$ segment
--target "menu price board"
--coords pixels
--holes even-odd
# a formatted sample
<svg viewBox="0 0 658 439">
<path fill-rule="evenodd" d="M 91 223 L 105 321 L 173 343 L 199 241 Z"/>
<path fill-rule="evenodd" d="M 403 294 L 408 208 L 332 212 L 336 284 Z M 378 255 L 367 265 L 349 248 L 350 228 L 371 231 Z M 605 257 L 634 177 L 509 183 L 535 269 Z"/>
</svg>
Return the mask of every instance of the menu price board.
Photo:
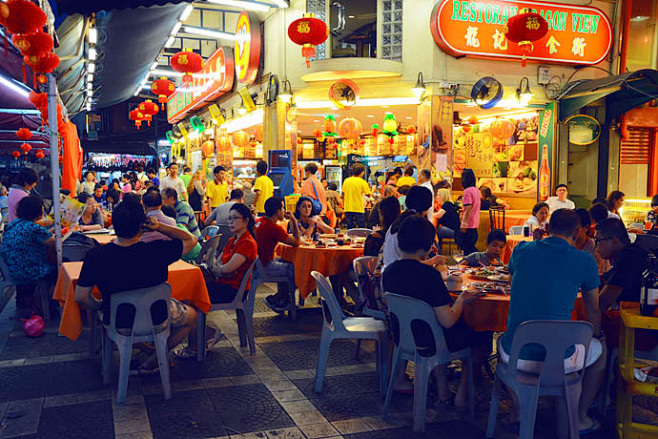
<svg viewBox="0 0 658 439">
<path fill-rule="evenodd" d="M 537 1 L 520 1 L 498 0 L 472 1 L 442 0 L 436 4 L 430 19 L 430 29 L 435 43 L 445 52 L 453 56 L 460 56 L 502 59 L 522 59 L 523 55 L 518 44 L 507 40 L 505 36 L 505 26 L 509 18 L 518 14 L 520 9 L 527 8 L 541 15 L 548 23 L 549 31 L 544 37 L 533 43 L 533 51 L 526 56 L 527 60 L 540 62 L 594 65 L 604 60 L 612 47 L 613 37 L 612 26 L 607 16 L 597 8 L 587 6 L 571 5 Z"/>
<path fill-rule="evenodd" d="M 453 170 L 455 177 L 459 177 L 464 168 L 472 169 L 478 181 L 478 186 L 487 186 L 496 194 L 518 194 L 536 197 L 538 176 L 538 116 L 536 115 L 513 121 L 515 129 L 513 134 L 507 139 L 502 139 L 494 136 L 491 131 L 491 124 L 477 124 L 465 127 L 461 126 L 457 127 L 453 130 Z"/>
</svg>

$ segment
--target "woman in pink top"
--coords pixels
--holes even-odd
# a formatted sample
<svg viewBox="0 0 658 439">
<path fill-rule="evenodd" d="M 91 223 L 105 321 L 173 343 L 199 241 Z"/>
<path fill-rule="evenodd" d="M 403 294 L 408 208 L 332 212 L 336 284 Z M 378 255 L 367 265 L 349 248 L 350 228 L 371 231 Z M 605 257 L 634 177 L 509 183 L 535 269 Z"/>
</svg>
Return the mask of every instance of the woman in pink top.
<svg viewBox="0 0 658 439">
<path fill-rule="evenodd" d="M 10 223 L 17 218 L 17 207 L 19 202 L 24 198 L 28 196 L 30 191 L 35 187 L 38 180 L 38 174 L 33 168 L 23 168 L 19 173 L 16 180 L 16 183 L 11 186 L 8 196 L 8 203 L 9 221 Z"/>
<path fill-rule="evenodd" d="M 475 245 L 478 239 L 478 228 L 479 224 L 481 199 L 480 192 L 476 186 L 476 181 L 474 173 L 471 169 L 467 168 L 462 171 L 462 184 L 464 191 L 462 201 L 462 215 L 460 229 L 455 235 L 456 242 L 466 255 L 477 252 Z"/>
</svg>

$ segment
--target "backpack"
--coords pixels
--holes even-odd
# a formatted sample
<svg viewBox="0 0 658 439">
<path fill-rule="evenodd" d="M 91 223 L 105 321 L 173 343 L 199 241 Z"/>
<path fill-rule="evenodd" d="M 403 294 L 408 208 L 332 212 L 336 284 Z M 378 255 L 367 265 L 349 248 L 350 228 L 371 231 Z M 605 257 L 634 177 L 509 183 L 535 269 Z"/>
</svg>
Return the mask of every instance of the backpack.
<svg viewBox="0 0 658 439">
<path fill-rule="evenodd" d="M 74 232 L 62 243 L 62 258 L 64 262 L 83 261 L 90 250 L 101 245 L 94 239 L 79 232 Z"/>
</svg>

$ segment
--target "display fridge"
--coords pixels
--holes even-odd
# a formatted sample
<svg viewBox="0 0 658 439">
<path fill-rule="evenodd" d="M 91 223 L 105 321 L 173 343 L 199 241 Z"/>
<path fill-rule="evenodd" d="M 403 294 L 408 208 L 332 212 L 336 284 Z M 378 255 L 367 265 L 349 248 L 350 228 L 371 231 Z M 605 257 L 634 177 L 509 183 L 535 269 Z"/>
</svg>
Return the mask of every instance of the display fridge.
<svg viewBox="0 0 658 439">
<path fill-rule="evenodd" d="M 325 165 L 325 177 L 328 184 L 335 183 L 337 186 L 337 191 L 340 193 L 342 190 L 342 167 L 338 165 Z"/>
</svg>

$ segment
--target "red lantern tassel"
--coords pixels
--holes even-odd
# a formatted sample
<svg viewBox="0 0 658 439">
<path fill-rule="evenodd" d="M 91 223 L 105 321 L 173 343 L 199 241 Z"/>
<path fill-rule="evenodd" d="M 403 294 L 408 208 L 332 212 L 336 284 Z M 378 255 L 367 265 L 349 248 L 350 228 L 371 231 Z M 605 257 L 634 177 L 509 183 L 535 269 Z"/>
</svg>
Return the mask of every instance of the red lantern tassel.
<svg viewBox="0 0 658 439">
<path fill-rule="evenodd" d="M 315 46 L 308 44 L 304 44 L 302 47 L 302 55 L 305 59 L 306 57 L 306 62 L 307 68 L 310 68 L 310 58 L 315 57 L 316 55 Z"/>
</svg>

